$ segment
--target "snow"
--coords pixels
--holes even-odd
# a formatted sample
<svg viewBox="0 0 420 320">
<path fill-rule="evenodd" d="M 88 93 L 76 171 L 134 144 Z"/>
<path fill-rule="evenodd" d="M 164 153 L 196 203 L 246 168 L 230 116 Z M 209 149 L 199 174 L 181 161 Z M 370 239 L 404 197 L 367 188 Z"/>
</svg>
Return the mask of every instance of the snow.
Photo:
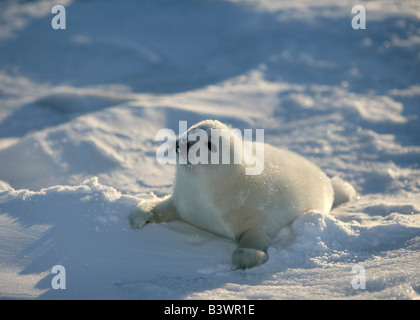
<svg viewBox="0 0 420 320">
<path fill-rule="evenodd" d="M 353 1 L 277 1 L 273 0 L 207 1 L 61 1 L 67 12 L 67 30 L 52 30 L 51 25 L 53 0 L 28 1 L 7 1 L 0 2 L 0 298 L 66 299 L 420 299 L 420 121 L 419 115 L 420 93 L 419 70 L 420 4 L 417 0 L 395 1 L 373 0 L 365 3 L 367 18 L 365 31 L 351 29 Z M 179 121 L 188 121 L 188 126 L 208 118 L 220 120 L 240 129 L 264 129 L 265 141 L 275 146 L 290 149 L 312 160 L 332 176 L 338 176 L 354 185 L 359 195 L 357 200 L 338 206 L 329 214 L 311 211 L 280 232 L 268 252 L 270 260 L 260 267 L 244 271 L 232 271 L 230 266 L 234 243 L 178 221 L 131 230 L 126 216 L 143 199 L 164 196 L 172 191 L 175 166 L 158 164 L 155 155 L 160 143 L 155 138 L 159 129 L 168 128 L 178 133 Z M 51 285 L 54 265 L 63 265 L 66 271 L 66 290 L 54 290 Z M 362 266 L 366 273 L 366 289 L 352 288 L 354 266 Z"/>
</svg>

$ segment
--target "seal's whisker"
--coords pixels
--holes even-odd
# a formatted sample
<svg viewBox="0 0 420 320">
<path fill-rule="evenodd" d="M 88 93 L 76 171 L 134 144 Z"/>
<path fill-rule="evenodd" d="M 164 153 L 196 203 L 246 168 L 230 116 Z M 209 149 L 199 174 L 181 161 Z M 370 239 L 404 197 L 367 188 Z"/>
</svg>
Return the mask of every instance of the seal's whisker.
<svg viewBox="0 0 420 320">
<path fill-rule="evenodd" d="M 175 150 L 176 152 L 176 142 L 172 144 L 168 147 L 168 151 L 170 152 Z"/>
</svg>

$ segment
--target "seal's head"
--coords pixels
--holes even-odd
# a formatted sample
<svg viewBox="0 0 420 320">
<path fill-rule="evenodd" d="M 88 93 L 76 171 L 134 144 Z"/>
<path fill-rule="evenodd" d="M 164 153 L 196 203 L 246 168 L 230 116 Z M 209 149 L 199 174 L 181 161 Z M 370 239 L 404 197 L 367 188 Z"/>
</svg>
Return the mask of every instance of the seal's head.
<svg viewBox="0 0 420 320">
<path fill-rule="evenodd" d="M 234 164 L 233 157 L 234 152 L 231 152 L 234 135 L 230 127 L 216 120 L 205 120 L 190 127 L 186 132 L 179 136 L 176 142 L 175 149 L 177 153 L 177 164 L 181 167 L 188 170 L 192 169 L 196 170 L 205 166 L 214 165 Z"/>
</svg>

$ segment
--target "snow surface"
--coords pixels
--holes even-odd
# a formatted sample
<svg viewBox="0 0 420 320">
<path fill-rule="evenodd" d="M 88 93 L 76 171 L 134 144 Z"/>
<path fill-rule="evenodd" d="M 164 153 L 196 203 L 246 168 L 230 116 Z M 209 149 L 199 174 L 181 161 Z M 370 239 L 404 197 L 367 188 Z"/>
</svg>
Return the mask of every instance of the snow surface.
<svg viewBox="0 0 420 320">
<path fill-rule="evenodd" d="M 281 1 L 271 0 L 227 1 L 75 1 L 60 1 L 67 9 L 67 30 L 52 30 L 51 25 L 53 0 L 23 1 L 0 1 L 0 298 L 86 299 L 419 299 L 420 292 L 420 4 L 417 0 L 395 1 Z M 160 143 L 154 140 L 159 129 L 169 128 L 178 133 L 178 121 L 187 120 L 189 125 L 208 118 L 217 119 L 240 129 L 265 129 L 265 142 L 298 152 L 315 162 L 331 176 L 337 175 L 354 185 L 360 195 L 357 200 L 337 207 L 329 215 L 311 211 L 282 231 L 269 250 L 270 261 L 260 267 L 245 271 L 230 271 L 234 243 L 180 222 L 146 226 L 143 230 L 130 230 L 127 216 L 141 199 L 162 196 L 171 192 L 175 167 L 156 163 L 155 153 Z M 351 8 L 357 4 L 366 5 L 367 30 L 353 30 Z M 62 264 L 66 270 L 66 290 L 52 290 L 52 268 Z M 354 289 L 352 268 L 358 265 L 365 267 L 366 289 Z"/>
</svg>

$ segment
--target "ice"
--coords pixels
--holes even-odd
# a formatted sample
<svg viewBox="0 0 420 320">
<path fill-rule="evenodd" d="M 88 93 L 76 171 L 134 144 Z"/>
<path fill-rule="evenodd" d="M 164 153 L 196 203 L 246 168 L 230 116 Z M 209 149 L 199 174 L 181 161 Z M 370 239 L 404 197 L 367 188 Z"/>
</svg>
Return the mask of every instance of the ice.
<svg viewBox="0 0 420 320">
<path fill-rule="evenodd" d="M 53 0 L 18 2 L 9 0 L 0 2 L 0 297 L 32 299 L 419 299 L 420 295 L 420 122 L 419 112 L 420 92 L 419 71 L 420 3 L 414 0 L 399 2 L 370 1 L 366 3 L 367 21 L 365 30 L 351 29 L 353 1 L 282 1 L 272 0 L 176 2 L 169 0 L 151 0 L 123 3 L 112 1 L 61 1 L 67 9 L 67 30 L 52 30 L 51 25 Z M 265 142 L 297 152 L 313 161 L 331 177 L 337 176 L 354 186 L 353 200 L 335 207 L 331 213 L 311 211 L 280 231 L 268 251 L 269 261 L 260 267 L 243 271 L 231 271 L 231 257 L 235 243 L 178 221 L 158 225 L 150 224 L 141 230 L 131 230 L 127 217 L 141 199 L 165 196 L 172 191 L 175 167 L 156 162 L 156 134 L 160 129 L 168 128 L 178 133 L 179 121 L 187 121 L 189 126 L 204 119 L 217 119 L 239 129 L 264 129 Z M 65 290 L 54 290 L 51 285 L 54 265 L 64 265 L 67 277 Z M 366 289 L 352 288 L 354 266 L 362 266 L 366 273 Z M 341 183 L 344 196 L 349 189 Z"/>
</svg>

